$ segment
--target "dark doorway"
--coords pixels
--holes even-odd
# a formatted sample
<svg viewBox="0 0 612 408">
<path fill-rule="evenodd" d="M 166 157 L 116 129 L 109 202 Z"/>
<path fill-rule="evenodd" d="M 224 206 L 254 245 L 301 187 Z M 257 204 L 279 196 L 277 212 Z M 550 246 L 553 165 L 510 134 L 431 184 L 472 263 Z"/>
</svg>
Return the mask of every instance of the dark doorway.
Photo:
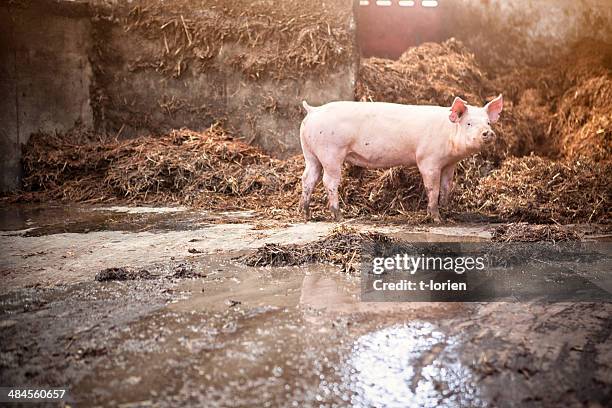
<svg viewBox="0 0 612 408">
<path fill-rule="evenodd" d="M 358 41 L 363 57 L 379 57 L 397 59 L 408 47 L 417 45 L 429 41 L 440 41 L 442 38 L 441 9 L 444 5 L 442 1 L 428 0 L 356 0 L 357 17 Z"/>
</svg>

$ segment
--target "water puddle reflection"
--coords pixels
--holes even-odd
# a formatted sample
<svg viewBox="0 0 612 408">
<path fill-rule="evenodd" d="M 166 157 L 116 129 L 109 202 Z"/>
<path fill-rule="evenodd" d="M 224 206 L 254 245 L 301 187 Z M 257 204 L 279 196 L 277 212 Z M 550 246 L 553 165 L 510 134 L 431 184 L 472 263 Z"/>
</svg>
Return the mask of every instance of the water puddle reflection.
<svg viewBox="0 0 612 408">
<path fill-rule="evenodd" d="M 351 405 L 358 407 L 382 406 L 389 407 L 432 407 L 483 406 L 471 370 L 460 362 L 458 350 L 459 346 L 458 339 L 446 335 L 432 324 L 424 322 L 412 322 L 407 324 L 396 325 L 361 336 L 354 343 L 347 361 L 344 376 L 345 383 L 349 384 L 352 391 Z"/>
</svg>

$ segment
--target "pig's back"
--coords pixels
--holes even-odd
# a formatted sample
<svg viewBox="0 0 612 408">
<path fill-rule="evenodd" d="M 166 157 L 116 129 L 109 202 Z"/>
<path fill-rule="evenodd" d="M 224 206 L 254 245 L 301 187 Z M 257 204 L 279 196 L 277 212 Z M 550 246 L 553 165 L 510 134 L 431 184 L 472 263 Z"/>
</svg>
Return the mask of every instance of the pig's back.
<svg viewBox="0 0 612 408">
<path fill-rule="evenodd" d="M 448 118 L 448 114 L 449 108 L 429 105 L 407 105 L 383 102 L 367 102 L 340 101 L 329 103 L 315 108 L 313 113 L 317 114 L 328 120 L 332 118 L 338 121 L 348 121 L 356 124 L 364 122 L 369 122 L 378 127 L 379 126 L 387 127 L 386 125 L 392 123 L 404 126 L 419 127 L 431 126 L 434 122 L 444 118 Z"/>
<path fill-rule="evenodd" d="M 402 164 L 413 164 L 416 159 L 416 153 L 424 142 L 431 148 L 435 148 L 437 135 L 448 120 L 448 108 L 422 105 L 407 105 L 379 102 L 346 102 L 332 102 L 313 109 L 306 119 L 308 129 L 306 142 L 316 153 L 325 154 L 331 151 L 346 155 L 353 163 L 367 167 L 389 167 Z"/>
<path fill-rule="evenodd" d="M 329 134 L 333 130 L 334 134 L 359 136 L 358 137 L 386 134 L 388 140 L 392 141 L 400 137 L 427 137 L 430 132 L 439 132 L 451 124 L 448 120 L 449 108 L 427 105 L 406 105 L 382 102 L 365 102 L 339 101 L 330 103 L 314 108 L 308 119 L 318 130 Z"/>
</svg>

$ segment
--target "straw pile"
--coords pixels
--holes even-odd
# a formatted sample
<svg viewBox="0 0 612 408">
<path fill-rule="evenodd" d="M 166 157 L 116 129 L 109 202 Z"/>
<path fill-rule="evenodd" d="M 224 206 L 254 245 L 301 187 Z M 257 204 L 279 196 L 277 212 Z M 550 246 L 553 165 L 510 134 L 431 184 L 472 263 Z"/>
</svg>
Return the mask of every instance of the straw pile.
<svg viewBox="0 0 612 408">
<path fill-rule="evenodd" d="M 573 49 L 564 66 L 566 67 L 565 76 L 567 83 L 567 88 L 560 98 L 558 113 L 558 124 L 557 128 L 560 134 L 560 145 L 562 153 L 567 157 L 587 156 L 596 160 L 609 160 L 612 156 L 612 115 L 610 111 L 610 101 L 612 101 L 612 44 L 606 44 L 599 42 L 590 41 Z"/>
<path fill-rule="evenodd" d="M 508 158 L 501 167 L 480 181 L 473 192 L 466 192 L 458 197 L 460 207 L 498 215 L 503 219 L 542 223 L 611 222 L 610 206 L 612 198 L 612 162 L 598 162 L 585 158 L 574 161 L 554 161 L 536 156 L 521 158 Z"/>
<path fill-rule="evenodd" d="M 442 43 L 426 43 L 420 46 L 408 49 L 397 61 L 378 58 L 370 58 L 363 61 L 360 72 L 360 80 L 356 88 L 356 99 L 364 101 L 383 101 L 407 104 L 417 104 L 450 105 L 456 95 L 474 103 L 485 98 L 487 94 L 488 80 L 476 62 L 473 54 L 460 42 L 452 38 Z"/>
<path fill-rule="evenodd" d="M 414 103 L 449 104 L 453 96 L 458 94 L 475 104 L 498 91 L 505 91 L 506 104 L 502 119 L 496 126 L 500 141 L 496 148 L 460 162 L 456 176 L 456 190 L 450 207 L 442 214 L 452 218 L 467 213 L 504 220 L 543 223 L 611 222 L 610 211 L 612 181 L 609 101 L 612 95 L 610 72 L 612 51 L 599 43 L 576 48 L 546 67 L 510 68 L 490 79 L 467 49 L 459 41 L 449 40 L 442 44 L 427 44 L 410 50 L 397 62 L 374 59 L 364 61 L 357 91 L 358 99 Z M 12 198 L 17 200 L 116 201 L 191 205 L 211 209 L 252 209 L 296 220 L 303 162 L 300 156 L 286 160 L 276 160 L 231 135 L 218 124 L 204 132 L 176 131 L 159 138 L 146 137 L 124 141 L 104 138 L 86 143 L 93 135 L 34 135 L 24 149 L 24 193 Z M 346 166 L 340 194 L 341 206 L 346 216 L 401 216 L 411 222 L 422 223 L 425 218 L 426 198 L 417 169 L 367 170 Z M 313 199 L 314 218 L 328 217 L 323 189 L 318 187 Z"/>
<path fill-rule="evenodd" d="M 180 130 L 160 138 L 141 138 L 124 141 L 111 141 L 83 144 L 72 144 L 72 137 L 38 135 L 30 140 L 24 151 L 25 178 L 24 182 L 25 192 L 11 199 L 45 201 L 51 200 L 96 202 L 115 201 L 134 203 L 191 205 L 209 209 L 253 209 L 269 213 L 275 210 L 286 217 L 295 218 L 300 191 L 299 177 L 304 166 L 300 157 L 282 161 L 271 158 L 255 148 L 232 138 L 219 124 L 202 133 Z M 498 170 L 492 162 L 476 157 L 463 161 L 458 168 L 455 193 L 450 209 L 452 213 L 469 212 L 495 216 L 503 220 L 549 223 L 594 222 L 610 222 L 609 206 L 612 194 L 612 163 L 582 159 L 571 163 L 532 156 L 523 158 L 508 158 Z M 343 209 L 346 216 L 386 216 L 401 215 L 413 222 L 424 222 L 427 202 L 419 172 L 415 169 L 366 170 L 347 166 L 344 171 L 344 182 L 340 192 Z M 315 194 L 313 210 L 316 217 L 327 217 L 323 192 L 320 187 Z"/>
<path fill-rule="evenodd" d="M 566 227 L 557 225 L 533 225 L 526 223 L 511 223 L 497 227 L 493 234 L 493 241 L 502 242 L 529 242 L 548 241 L 552 242 L 571 241 L 579 240 L 582 237 L 577 232 L 571 230 Z"/>
<path fill-rule="evenodd" d="M 178 130 L 159 138 L 144 137 L 123 141 L 110 140 L 86 144 L 73 144 L 74 135 L 34 135 L 24 149 L 23 161 L 26 174 L 24 181 L 25 195 L 21 198 L 26 200 L 103 201 L 121 200 L 126 202 L 180 204 L 201 206 L 209 208 L 247 207 L 247 202 L 238 203 L 238 199 L 247 197 L 255 192 L 262 200 L 268 193 L 282 197 L 284 190 L 293 190 L 298 180 L 286 176 L 298 173 L 297 163 L 274 160 L 254 147 L 233 138 L 219 125 L 214 125 L 205 132 Z"/>
<path fill-rule="evenodd" d="M 300 77 L 306 74 L 325 73 L 335 69 L 337 65 L 348 62 L 351 50 L 345 45 L 353 43 L 349 30 L 351 16 L 351 2 L 347 0 L 283 2 L 267 0 L 258 1 L 242 0 L 175 0 L 171 2 L 137 0 L 127 3 L 114 4 L 106 8 L 99 8 L 100 19 L 117 21 L 124 30 L 135 33 L 153 42 L 156 46 L 150 49 L 144 49 L 135 61 L 130 62 L 130 70 L 153 69 L 169 76 L 178 77 L 190 70 L 205 71 L 230 67 L 252 79 L 265 77 L 280 78 Z"/>
<path fill-rule="evenodd" d="M 327 263 L 335 265 L 340 265 L 343 272 L 350 273 L 357 273 L 363 253 L 373 253 L 376 245 L 387 244 L 394 242 L 388 236 L 373 232 L 359 232 L 352 228 L 343 225 L 332 230 L 327 236 L 317 241 L 302 245 L 289 245 L 267 244 L 253 253 L 242 258 L 242 262 L 247 265 L 256 267 L 267 266 L 295 266 L 310 263 Z"/>
</svg>

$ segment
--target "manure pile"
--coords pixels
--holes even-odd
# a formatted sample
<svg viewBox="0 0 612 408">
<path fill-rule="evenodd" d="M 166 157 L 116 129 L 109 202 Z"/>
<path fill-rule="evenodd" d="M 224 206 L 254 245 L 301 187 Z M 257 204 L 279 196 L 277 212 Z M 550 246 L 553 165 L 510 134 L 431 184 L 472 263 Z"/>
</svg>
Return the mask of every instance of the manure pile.
<svg viewBox="0 0 612 408">
<path fill-rule="evenodd" d="M 505 110 L 495 129 L 499 136 L 494 147 L 459 164 L 455 178 L 456 186 L 451 205 L 441 213 L 452 219 L 485 218 L 508 222 L 553 223 L 612 223 L 610 208 L 612 193 L 612 132 L 609 105 L 612 95 L 612 49 L 604 44 L 591 43 L 573 48 L 547 66 L 510 67 L 489 77 L 476 57 L 461 42 L 452 39 L 440 44 L 426 44 L 410 49 L 397 61 L 371 59 L 363 61 L 355 99 L 409 103 L 431 103 L 449 105 L 456 94 L 476 105 L 500 92 L 505 94 Z M 218 124 L 203 132 L 179 130 L 161 137 L 145 137 L 122 141 L 105 138 L 81 144 L 75 135 L 34 135 L 24 148 L 24 192 L 4 200 L 39 201 L 53 200 L 98 202 L 119 201 L 133 203 L 189 205 L 207 209 L 251 209 L 286 219 L 298 219 L 297 210 L 303 161 L 300 156 L 279 161 L 244 143 Z M 372 217 L 399 216 L 411 222 L 425 222 L 426 197 L 417 169 L 367 170 L 346 166 L 340 193 L 342 210 L 347 217 L 363 216 Z M 320 184 L 313 198 L 314 218 L 328 218 L 323 190 Z"/>
<path fill-rule="evenodd" d="M 293 176 L 301 171 L 297 162 L 276 160 L 264 154 L 260 150 L 241 141 L 235 140 L 217 123 L 204 132 L 195 132 L 183 129 L 174 131 L 162 137 L 144 137 L 121 141 L 110 139 L 82 144 L 74 144 L 78 134 L 57 135 L 35 134 L 24 148 L 23 162 L 26 175 L 23 182 L 25 191 L 19 198 L 23 200 L 41 201 L 58 200 L 63 201 L 98 202 L 121 201 L 130 203 L 165 204 L 183 204 L 213 209 L 256 208 L 264 202 L 269 195 L 280 201 L 285 192 L 295 190 L 297 179 Z"/>
<path fill-rule="evenodd" d="M 388 244 L 394 241 L 386 235 L 373 232 L 363 233 L 347 226 L 340 226 L 335 228 L 326 236 L 314 242 L 302 245 L 289 245 L 267 244 L 251 254 L 240 259 L 245 264 L 252 267 L 271 266 L 295 266 L 310 263 L 326 263 L 336 265 L 340 265 L 343 272 L 350 273 L 357 273 L 364 253 L 374 253 L 377 246 Z"/>
<path fill-rule="evenodd" d="M 504 92 L 505 106 L 500 121 L 495 127 L 498 137 L 494 146 L 460 163 L 456 177 L 456 188 L 451 210 L 473 212 L 497 216 L 500 220 L 542 223 L 611 222 L 610 204 L 612 199 L 612 117 L 609 110 L 612 99 L 612 45 L 592 41 L 580 42 L 545 66 L 527 65 L 508 66 L 489 76 L 476 56 L 460 41 L 450 39 L 440 44 L 428 43 L 408 50 L 396 61 L 372 58 L 362 61 L 359 84 L 356 89 L 356 100 L 404 103 L 429 103 L 449 106 L 455 96 L 462 97 L 472 104 L 480 106 L 500 92 Z M 413 178 L 410 184 L 399 181 L 391 185 L 386 197 L 390 209 L 407 198 L 401 188 L 421 184 Z M 390 174 L 405 174 L 412 170 L 394 169 Z"/>
</svg>

